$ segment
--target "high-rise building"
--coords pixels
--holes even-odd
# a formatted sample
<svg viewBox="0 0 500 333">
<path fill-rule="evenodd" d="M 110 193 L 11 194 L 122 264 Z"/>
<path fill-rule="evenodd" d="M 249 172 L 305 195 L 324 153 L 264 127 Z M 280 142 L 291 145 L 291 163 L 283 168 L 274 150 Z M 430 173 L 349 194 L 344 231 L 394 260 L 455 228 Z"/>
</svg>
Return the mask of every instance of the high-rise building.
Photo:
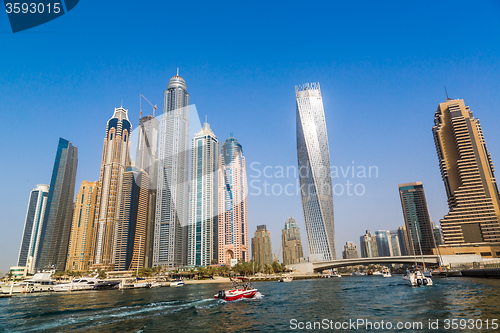
<svg viewBox="0 0 500 333">
<path fill-rule="evenodd" d="M 257 229 L 253 238 L 252 239 L 252 259 L 256 262 L 262 265 L 269 264 L 273 264 L 273 257 L 271 239 L 270 233 L 267 229 L 266 225 L 258 225 Z"/>
<path fill-rule="evenodd" d="M 150 115 L 139 118 L 139 129 L 135 165 L 138 169 L 143 170 L 149 175 L 150 182 L 149 187 L 147 205 L 147 215 L 144 258 L 146 267 L 152 267 L 153 263 L 153 249 L 155 222 L 156 200 L 158 173 L 157 175 L 158 165 L 158 150 L 159 128 L 159 120 Z"/>
<path fill-rule="evenodd" d="M 282 238 L 283 260 L 283 264 L 287 265 L 299 263 L 304 256 L 303 249 L 300 232 L 297 221 L 293 217 L 289 217 L 285 223 L 284 229 L 282 231 Z"/>
<path fill-rule="evenodd" d="M 385 230 L 379 230 L 375 232 L 377 244 L 378 254 L 380 256 L 391 256 L 391 252 L 389 244 L 389 231 Z"/>
<path fill-rule="evenodd" d="M 39 184 L 36 188 L 31 191 L 26 216 L 23 235 L 21 243 L 18 262 L 18 266 L 27 267 L 27 272 L 31 274 L 35 273 L 35 264 L 37 261 L 39 253 L 41 233 L 44 221 L 44 217 L 46 206 L 49 189 L 49 185 Z"/>
<path fill-rule="evenodd" d="M 220 264 L 230 264 L 232 259 L 249 261 L 248 230 L 247 201 L 247 189 L 246 164 L 241 145 L 235 137 L 230 137 L 223 144 L 219 158 L 218 179 L 218 204 L 219 208 L 218 223 L 218 260 Z"/>
<path fill-rule="evenodd" d="M 343 259 L 354 259 L 359 258 L 358 250 L 356 244 L 353 242 L 346 242 L 346 244 L 344 246 L 344 250 L 342 254 Z"/>
<path fill-rule="evenodd" d="M 432 223 L 433 228 L 433 232 L 436 246 L 438 246 L 444 244 L 444 242 L 441 227 L 435 223 Z"/>
<path fill-rule="evenodd" d="M 398 232 L 397 230 L 393 230 L 388 232 L 388 241 L 390 253 L 390 256 L 400 256 L 402 255 L 401 250 Z"/>
<path fill-rule="evenodd" d="M 365 235 L 361 236 L 360 239 L 360 243 L 362 255 L 363 259 L 364 258 L 378 257 L 379 256 L 377 244 L 377 240 L 375 235 L 371 234 L 370 230 L 366 230 L 366 231 Z"/>
<path fill-rule="evenodd" d="M 178 75 L 171 78 L 164 94 L 164 107 L 160 127 L 160 139 L 158 157 L 158 171 L 155 226 L 153 250 L 153 266 L 163 265 L 172 268 L 185 264 L 186 254 L 183 250 L 185 246 L 183 227 L 188 225 L 188 205 L 189 201 L 188 188 L 189 160 L 189 96 L 184 79 Z"/>
<path fill-rule="evenodd" d="M 59 141 L 50 185 L 42 230 L 40 240 L 40 250 L 39 258 L 36 263 L 36 267 L 42 269 L 51 267 L 60 270 L 64 270 L 66 265 L 72 221 L 73 209 L 73 204 L 78 158 L 77 148 L 70 142 L 60 137 Z"/>
<path fill-rule="evenodd" d="M 331 260 L 336 259 L 334 240 L 335 239 L 332 185 L 330 166 L 330 160 L 326 125 L 321 94 L 319 83 L 310 83 L 295 87 L 296 95 L 297 149 L 299 174 L 302 203 L 310 260 L 315 261 Z"/>
<path fill-rule="evenodd" d="M 193 266 L 206 266 L 210 265 L 212 260 L 217 260 L 217 219 L 218 211 L 217 200 L 218 186 L 217 177 L 218 159 L 219 151 L 217 138 L 210 128 L 209 124 L 205 122 L 201 131 L 196 134 L 192 140 L 191 177 L 190 220 L 188 232 L 188 265 Z"/>
<path fill-rule="evenodd" d="M 406 230 L 408 234 L 407 238 L 409 241 L 409 255 L 426 255 L 433 254 L 433 250 L 435 247 L 434 237 L 423 186 L 421 182 L 412 182 L 414 183 L 399 184 L 399 190 Z"/>
<path fill-rule="evenodd" d="M 128 111 L 122 107 L 115 109 L 113 116 L 107 121 L 106 134 L 104 140 L 99 183 L 98 191 L 96 217 L 95 216 L 94 238 L 95 240 L 93 258 L 94 257 L 93 265 L 109 269 L 113 268 L 115 255 L 114 250 L 116 229 L 120 216 L 120 207 L 123 183 L 123 174 L 126 167 L 130 165 L 130 147 L 131 149 L 130 137 L 132 126 L 127 114 Z"/>
<path fill-rule="evenodd" d="M 442 177 L 448 199 L 449 213 L 440 220 L 445 244 L 451 246 L 476 245 L 490 245 L 495 242 L 500 242 L 500 198 L 491 157 L 487 149 L 482 129 L 478 119 L 474 118 L 472 112 L 462 99 L 453 100 L 448 98 L 444 103 L 440 103 L 435 114 L 433 133 Z M 500 246 L 495 250 L 500 252 Z"/>
<path fill-rule="evenodd" d="M 119 220 L 115 228 L 116 229 L 114 241 L 114 270 L 120 270 L 137 269 L 145 266 L 145 253 L 147 218 L 149 193 L 149 175 L 144 171 L 134 167 L 128 167 L 123 174 L 123 181 L 120 208 Z"/>
<path fill-rule="evenodd" d="M 81 184 L 75 200 L 74 209 L 69 246 L 68 251 L 68 256 L 66 266 L 66 270 L 70 270 L 83 271 L 88 270 L 93 260 L 92 256 L 93 240 L 93 231 L 97 199 L 98 187 L 99 181 L 91 182 L 83 180 Z"/>
<path fill-rule="evenodd" d="M 400 226 L 402 227 L 398 227 L 397 233 L 398 237 L 399 245 L 402 257 L 403 256 L 407 256 L 412 254 L 409 248 L 408 243 L 409 245 L 407 230 L 406 231 L 406 226 Z"/>
</svg>

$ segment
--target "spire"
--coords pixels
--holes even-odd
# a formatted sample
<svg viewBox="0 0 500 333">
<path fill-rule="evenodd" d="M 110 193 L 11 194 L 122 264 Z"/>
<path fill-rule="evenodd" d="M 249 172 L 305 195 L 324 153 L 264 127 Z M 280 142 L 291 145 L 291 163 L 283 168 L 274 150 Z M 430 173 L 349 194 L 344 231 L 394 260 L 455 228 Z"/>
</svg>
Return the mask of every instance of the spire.
<svg viewBox="0 0 500 333">
<path fill-rule="evenodd" d="M 179 68 L 177 68 L 177 76 L 179 76 Z"/>
<path fill-rule="evenodd" d="M 446 100 L 448 100 L 446 101 L 451 100 L 448 95 L 447 90 L 445 85 L 444 87 L 446 95 Z"/>
</svg>

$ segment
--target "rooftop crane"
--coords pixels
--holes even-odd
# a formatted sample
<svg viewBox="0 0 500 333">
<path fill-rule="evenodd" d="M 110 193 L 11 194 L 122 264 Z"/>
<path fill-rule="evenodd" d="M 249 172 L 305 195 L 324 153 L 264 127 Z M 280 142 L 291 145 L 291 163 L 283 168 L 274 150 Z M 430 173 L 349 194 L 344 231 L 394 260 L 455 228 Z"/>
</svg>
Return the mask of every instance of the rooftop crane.
<svg viewBox="0 0 500 333">
<path fill-rule="evenodd" d="M 144 98 L 153 108 L 153 117 L 155 117 L 155 110 L 157 109 L 157 105 L 155 104 L 154 106 L 141 92 L 140 94 L 140 119 L 142 116 L 142 98 Z"/>
</svg>

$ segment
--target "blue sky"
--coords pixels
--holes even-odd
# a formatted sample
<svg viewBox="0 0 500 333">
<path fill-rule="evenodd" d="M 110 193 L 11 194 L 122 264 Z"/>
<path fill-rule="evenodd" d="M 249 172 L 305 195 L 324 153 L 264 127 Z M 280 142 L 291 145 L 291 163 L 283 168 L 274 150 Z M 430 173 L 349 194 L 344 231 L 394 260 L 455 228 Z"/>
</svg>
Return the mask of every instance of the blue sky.
<svg viewBox="0 0 500 333">
<path fill-rule="evenodd" d="M 423 181 L 432 220 L 438 222 L 447 211 L 446 197 L 441 179 L 431 130 L 437 105 L 445 100 L 444 84 L 451 98 L 463 98 L 481 120 L 486 140 L 494 162 L 500 161 L 500 144 L 498 95 L 500 91 L 500 3 L 496 1 L 469 2 L 465 1 L 360 1 L 212 2 L 120 1 L 119 5 L 87 0 L 79 3 L 71 12 L 42 26 L 12 35 L 6 13 L 0 13 L 0 39 L 2 47 L 0 70 L 1 171 L 3 176 L 0 206 L 0 272 L 16 264 L 29 193 L 38 183 L 49 183 L 59 136 L 72 141 L 79 149 L 77 188 L 82 180 L 98 180 L 105 124 L 122 101 L 135 127 L 139 121 L 139 92 L 163 109 L 163 90 L 178 66 L 201 117 L 208 116 L 209 123 L 222 143 L 232 131 L 242 145 L 247 160 L 249 181 L 259 179 L 249 165 L 256 162 L 263 166 L 296 166 L 295 109 L 294 85 L 320 81 L 326 116 L 332 165 L 345 168 L 353 165 L 378 167 L 378 178 L 334 178 L 334 183 L 362 184 L 366 192 L 361 196 L 343 194 L 334 198 L 337 257 L 346 241 L 358 241 L 365 230 L 394 229 L 403 224 L 397 185 L 404 182 Z M 271 231 L 274 251 L 279 249 L 281 230 L 288 215 L 296 218 L 302 228 L 302 239 L 306 243 L 300 196 L 258 196 L 251 193 L 248 200 L 250 237 L 259 224 L 266 224 Z M 295 177 L 267 179 L 272 184 L 296 183 Z"/>
</svg>

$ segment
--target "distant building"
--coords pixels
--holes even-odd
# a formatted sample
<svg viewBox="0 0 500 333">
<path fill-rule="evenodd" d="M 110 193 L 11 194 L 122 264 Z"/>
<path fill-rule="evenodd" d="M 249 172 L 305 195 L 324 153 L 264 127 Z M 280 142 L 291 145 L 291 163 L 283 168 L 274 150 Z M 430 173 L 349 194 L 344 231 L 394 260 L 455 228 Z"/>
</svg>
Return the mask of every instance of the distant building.
<svg viewBox="0 0 500 333">
<path fill-rule="evenodd" d="M 344 250 L 342 253 L 342 255 L 343 259 L 354 259 L 359 258 L 358 250 L 356 244 L 353 242 L 346 242 L 346 243 L 344 246 Z"/>
<path fill-rule="evenodd" d="M 399 226 L 397 232 L 399 244 L 401 255 L 406 256 L 411 254 L 408 244 L 409 244 L 408 239 L 406 228 L 405 226 L 401 226 L 400 228 Z"/>
<path fill-rule="evenodd" d="M 362 255 L 363 259 L 364 258 L 378 257 L 379 255 L 377 245 L 377 240 L 375 235 L 371 234 L 370 230 L 366 230 L 366 231 L 365 235 L 361 236 L 360 239 L 360 243 Z"/>
<path fill-rule="evenodd" d="M 302 205 L 309 250 L 309 257 L 311 261 L 336 260 L 332 184 L 330 168 L 330 158 L 326 124 L 320 87 L 319 83 L 308 83 L 301 86 L 295 86 L 296 97 L 297 151 Z"/>
<path fill-rule="evenodd" d="M 27 267 L 28 273 L 33 275 L 35 272 L 35 264 L 37 261 L 39 256 L 40 240 L 43 227 L 45 211 L 49 189 L 49 185 L 41 184 L 31 191 L 26 216 L 23 235 L 21 243 L 18 262 L 18 266 Z"/>
<path fill-rule="evenodd" d="M 93 231 L 98 189 L 98 181 L 94 182 L 84 181 L 81 184 L 78 192 L 76 196 L 74 210 L 66 267 L 66 270 L 80 271 L 84 271 L 88 270 L 92 262 L 93 235 Z"/>
<path fill-rule="evenodd" d="M 444 244 L 444 241 L 442 231 L 440 226 L 435 223 L 432 223 L 433 227 L 433 232 L 436 245 L 437 246 Z"/>
<path fill-rule="evenodd" d="M 252 239 L 252 257 L 254 261 L 262 265 L 267 264 L 272 264 L 273 258 L 271 239 L 270 233 L 267 229 L 266 225 L 259 225 L 256 230 L 255 235 Z"/>
<path fill-rule="evenodd" d="M 178 73 L 169 80 L 167 88 L 164 92 L 164 105 L 160 128 L 160 136 L 158 158 L 157 200 L 155 223 L 153 255 L 153 266 L 165 266 L 171 269 L 187 264 L 187 249 L 184 228 L 188 226 L 189 216 L 189 195 L 188 191 L 189 171 L 189 97 L 185 80 Z"/>
<path fill-rule="evenodd" d="M 286 266 L 287 265 L 298 263 L 300 259 L 304 257 L 303 248 L 301 241 L 301 237 L 299 228 L 296 220 L 291 217 L 289 217 L 285 223 L 285 227 L 282 231 L 282 240 L 283 262 Z"/>
<path fill-rule="evenodd" d="M 143 170 L 149 175 L 150 182 L 149 186 L 147 207 L 148 207 L 146 229 L 145 260 L 145 267 L 153 267 L 153 249 L 154 237 L 155 221 L 156 201 L 158 172 L 158 151 L 159 129 L 159 121 L 151 115 L 146 116 L 140 117 L 139 122 L 135 165 L 138 169 Z"/>
<path fill-rule="evenodd" d="M 209 266 L 212 260 L 217 259 L 217 223 L 218 207 L 217 202 L 218 184 L 217 180 L 218 166 L 218 141 L 209 124 L 205 122 L 201 131 L 196 134 L 192 141 L 191 177 L 190 210 L 190 217 L 188 233 L 188 265 L 193 266 Z"/>
<path fill-rule="evenodd" d="M 405 224 L 409 242 L 410 255 L 426 255 L 433 254 L 433 250 L 435 247 L 434 237 L 426 200 L 422 182 L 412 182 L 414 183 L 399 184 L 399 190 Z"/>
<path fill-rule="evenodd" d="M 377 244 L 378 252 L 379 256 L 397 256 L 401 255 L 401 252 L 399 242 L 399 238 L 396 231 L 382 230 L 378 230 L 380 231 L 376 231 Z"/>
<path fill-rule="evenodd" d="M 40 239 L 41 247 L 39 257 L 35 265 L 38 269 L 50 268 L 54 268 L 61 271 L 65 269 L 68 251 L 74 205 L 73 201 L 75 190 L 75 185 L 78 157 L 77 148 L 70 142 L 60 137 L 59 141 L 52 176 L 48 196 L 43 226 Z"/>
<path fill-rule="evenodd" d="M 115 227 L 116 229 L 114 244 L 114 270 L 135 270 L 139 268 L 145 267 L 146 237 L 149 190 L 148 186 L 150 181 L 149 176 L 145 171 L 134 167 L 128 167 L 123 174 L 119 220 Z"/>
<path fill-rule="evenodd" d="M 120 215 L 123 186 L 123 175 L 127 167 L 131 164 L 130 153 L 131 144 L 130 137 L 132 130 L 132 125 L 128 118 L 128 111 L 122 107 L 114 109 L 113 115 L 108 121 L 106 127 L 106 131 L 104 140 L 97 200 L 97 207 L 94 228 L 94 234 L 96 238 L 94 248 L 94 258 L 93 265 L 108 269 L 114 269 L 115 250 L 116 242 L 115 236 L 120 219 Z"/>
<path fill-rule="evenodd" d="M 230 264 L 231 260 L 244 261 L 249 261 L 248 228 L 247 201 L 247 189 L 246 164 L 241 145 L 236 138 L 230 137 L 225 142 L 222 147 L 219 157 L 218 180 L 218 204 L 219 208 L 218 223 L 218 258 L 219 264 Z"/>
</svg>

